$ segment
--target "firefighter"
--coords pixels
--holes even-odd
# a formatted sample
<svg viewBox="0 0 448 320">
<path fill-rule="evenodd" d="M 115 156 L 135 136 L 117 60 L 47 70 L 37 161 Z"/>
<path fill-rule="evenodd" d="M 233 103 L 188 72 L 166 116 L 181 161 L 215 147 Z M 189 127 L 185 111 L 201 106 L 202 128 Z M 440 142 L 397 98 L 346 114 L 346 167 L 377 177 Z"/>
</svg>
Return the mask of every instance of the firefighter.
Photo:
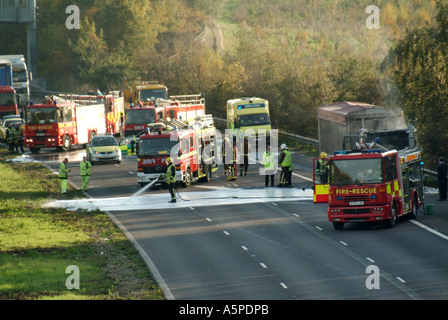
<svg viewBox="0 0 448 320">
<path fill-rule="evenodd" d="M 292 163 L 292 158 L 288 148 L 286 144 L 282 144 L 281 147 L 281 151 L 279 161 L 279 166 L 281 167 L 281 171 L 280 180 L 278 187 L 283 187 L 288 185 L 291 183 L 288 181 L 289 177 L 289 173 Z"/>
<path fill-rule="evenodd" d="M 291 157 L 291 162 L 289 167 L 287 179 L 285 184 L 287 185 L 285 186 L 292 186 L 292 181 L 293 165 L 292 159 Z M 288 150 L 289 152 L 289 147 Z"/>
<path fill-rule="evenodd" d="M 176 195 L 175 191 L 176 185 L 176 168 L 173 162 L 171 157 L 166 158 L 166 162 L 168 166 L 165 178 L 165 182 L 167 183 L 171 197 L 171 201 L 168 202 L 170 203 L 176 203 Z"/>
<path fill-rule="evenodd" d="M 228 159 L 230 158 L 231 144 L 228 137 L 226 137 L 223 139 L 222 146 L 222 160 L 224 169 L 224 173 L 226 176 L 228 172 L 229 174 L 230 169 L 230 165 L 226 162 L 226 158 Z"/>
<path fill-rule="evenodd" d="M 91 163 L 88 161 L 87 160 L 86 156 L 84 156 L 82 161 L 80 164 L 80 173 L 82 181 L 81 191 L 87 191 L 87 186 L 90 179 L 91 173 L 90 169 L 91 167 Z"/>
<path fill-rule="evenodd" d="M 16 123 L 15 127 L 11 128 L 12 133 L 13 143 L 14 144 L 16 153 L 18 153 L 18 150 L 20 147 L 22 155 L 24 153 L 23 144 L 23 138 L 22 131 L 21 127 L 19 123 Z"/>
<path fill-rule="evenodd" d="M 269 183 L 269 178 L 270 180 L 272 188 L 274 185 L 274 177 L 276 169 L 275 159 L 273 154 L 271 152 L 271 146 L 269 145 L 268 144 L 267 148 L 262 157 L 262 163 L 263 161 L 265 172 L 264 170 L 265 178 L 265 187 L 268 187 Z"/>
<path fill-rule="evenodd" d="M 12 125 L 10 124 L 8 124 L 8 128 L 6 132 L 6 141 L 8 145 L 8 151 L 13 152 L 14 150 L 14 137 L 12 133 Z"/>
<path fill-rule="evenodd" d="M 244 176 L 247 176 L 249 164 L 249 155 L 251 148 L 251 147 L 248 142 L 248 137 L 246 137 L 244 138 L 244 142 L 243 149 L 244 147 L 243 160 L 244 162 L 240 164 L 240 176 L 243 176 L 243 168 L 244 170 Z"/>
<path fill-rule="evenodd" d="M 439 163 L 437 169 L 438 181 L 439 195 L 439 199 L 436 201 L 446 201 L 447 193 L 447 175 L 448 169 L 443 157 L 439 157 Z"/>
<path fill-rule="evenodd" d="M 320 178 L 320 182 L 321 184 L 325 184 L 328 183 L 328 155 L 324 152 L 322 152 L 320 156 L 322 158 L 317 162 L 317 166 L 316 171 L 318 174 Z"/>
<path fill-rule="evenodd" d="M 67 192 L 68 178 L 68 172 L 70 172 L 71 171 L 67 168 L 68 158 L 65 158 L 61 164 L 59 169 L 59 173 L 58 176 L 60 180 L 61 184 L 61 194 L 65 194 Z"/>
<path fill-rule="evenodd" d="M 237 174 L 238 166 L 237 161 L 238 163 L 238 151 L 236 145 L 236 137 L 234 137 L 233 140 L 233 157 L 232 162 L 230 165 L 230 174 L 227 178 L 228 181 L 232 181 L 237 180 Z"/>
</svg>

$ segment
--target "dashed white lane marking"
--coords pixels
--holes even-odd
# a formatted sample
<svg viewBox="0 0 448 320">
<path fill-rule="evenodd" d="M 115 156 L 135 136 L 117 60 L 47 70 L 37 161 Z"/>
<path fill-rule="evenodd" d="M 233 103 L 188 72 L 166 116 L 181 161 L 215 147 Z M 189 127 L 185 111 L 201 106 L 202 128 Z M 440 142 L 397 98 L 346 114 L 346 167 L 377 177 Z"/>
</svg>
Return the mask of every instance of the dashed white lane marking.
<svg viewBox="0 0 448 320">
<path fill-rule="evenodd" d="M 294 213 L 293 216 L 294 216 L 298 218 L 301 216 L 299 215 Z"/>
<path fill-rule="evenodd" d="M 205 219 L 209 222 L 211 222 L 213 221 L 209 218 L 207 218 Z"/>
<path fill-rule="evenodd" d="M 283 282 L 279 284 L 285 289 L 289 289 L 288 288 Z"/>
<path fill-rule="evenodd" d="M 314 227 L 320 231 L 324 230 L 318 226 L 316 226 Z"/>
<path fill-rule="evenodd" d="M 241 247 L 244 251 L 248 251 L 248 248 L 244 246 L 241 246 Z"/>
<path fill-rule="evenodd" d="M 376 263 L 374 262 L 376 261 L 368 257 L 366 257 L 366 261 L 367 260 L 372 263 Z"/>
<path fill-rule="evenodd" d="M 342 245 L 347 246 L 349 245 L 343 241 L 339 241 Z"/>
<path fill-rule="evenodd" d="M 223 231 L 224 234 L 228 236 L 230 235 L 227 231 Z"/>
<path fill-rule="evenodd" d="M 264 263 L 260 263 L 260 264 L 263 268 L 267 269 L 267 267 Z"/>
<path fill-rule="evenodd" d="M 396 280 L 397 278 L 400 282 L 405 283 L 406 283 L 406 281 L 399 277 L 396 277 Z"/>
</svg>

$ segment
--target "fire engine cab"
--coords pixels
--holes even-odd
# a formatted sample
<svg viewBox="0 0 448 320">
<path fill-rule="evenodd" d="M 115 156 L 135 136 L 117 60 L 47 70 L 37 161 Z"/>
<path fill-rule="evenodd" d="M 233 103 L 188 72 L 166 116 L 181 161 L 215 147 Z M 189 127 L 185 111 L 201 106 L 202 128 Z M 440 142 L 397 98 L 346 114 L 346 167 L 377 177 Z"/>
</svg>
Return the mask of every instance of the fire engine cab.
<svg viewBox="0 0 448 320">
<path fill-rule="evenodd" d="M 89 141 L 92 135 L 106 132 L 105 104 L 101 104 L 84 106 L 77 105 L 72 101 L 67 101 L 58 97 L 48 97 L 46 103 L 38 104 L 31 104 L 25 108 L 25 147 L 28 147 L 32 153 L 36 153 L 43 148 L 56 148 L 61 151 L 69 151 L 72 145 L 86 145 Z"/>
<path fill-rule="evenodd" d="M 170 126 L 159 124 L 149 125 L 147 132 L 139 137 L 137 148 L 138 168 L 137 179 L 139 184 L 143 187 L 149 183 L 159 179 L 158 183 L 164 183 L 162 178 L 166 173 L 167 167 L 166 158 L 171 157 L 176 167 L 176 179 L 184 187 L 189 186 L 192 182 L 197 180 L 207 182 L 212 178 L 212 173 L 218 171 L 216 146 L 217 144 L 217 131 L 214 125 L 211 115 L 206 115 L 197 118 L 194 124 L 191 126 L 186 123 L 176 119 L 172 121 Z"/>
<path fill-rule="evenodd" d="M 421 152 L 417 149 L 395 150 L 390 151 L 371 149 L 366 150 L 338 151 L 327 159 L 316 159 L 315 162 L 327 160 L 326 175 L 322 180 L 322 170 L 315 171 L 314 190 L 327 190 L 328 194 L 326 198 L 324 192 L 314 199 L 316 204 L 321 199 L 328 199 L 328 218 L 336 230 L 343 229 L 345 223 L 383 221 L 387 227 L 393 227 L 399 217 L 406 215 L 416 218 L 420 207 L 424 207 L 423 178 L 423 165 Z M 328 188 L 317 188 L 323 185 Z"/>
</svg>

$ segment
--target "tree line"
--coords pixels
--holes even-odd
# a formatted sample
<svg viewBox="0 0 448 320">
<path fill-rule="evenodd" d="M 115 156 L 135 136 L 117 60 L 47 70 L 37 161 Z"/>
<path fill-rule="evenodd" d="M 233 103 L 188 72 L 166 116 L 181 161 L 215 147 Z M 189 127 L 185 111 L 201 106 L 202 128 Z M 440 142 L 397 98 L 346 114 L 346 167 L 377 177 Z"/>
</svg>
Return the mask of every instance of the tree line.
<svg viewBox="0 0 448 320">
<path fill-rule="evenodd" d="M 365 8 L 371 4 L 370 0 L 99 0 L 39 0 L 38 33 L 39 52 L 38 75 L 47 81 L 50 89 L 68 92 L 82 92 L 97 88 L 103 91 L 121 90 L 124 78 L 158 79 L 167 85 L 171 94 L 204 93 L 208 111 L 218 117 L 225 117 L 225 104 L 228 99 L 244 96 L 258 96 L 270 100 L 272 116 L 279 128 L 289 132 L 313 138 L 317 138 L 317 107 L 337 101 L 357 101 L 401 109 L 417 130 L 429 164 L 439 155 L 447 155 L 446 109 L 447 17 L 447 0 L 418 0 L 410 1 L 378 0 L 376 5 L 380 8 L 381 30 L 368 30 L 365 26 L 366 15 Z M 26 29 L 19 25 L 0 25 L 0 33 L 9 35 L 0 37 L 0 54 L 26 52 Z M 221 27 L 225 37 L 225 52 L 217 52 L 197 38 L 205 29 L 207 19 L 215 19 Z M 66 7 L 74 4 L 80 8 L 81 21 L 79 30 L 66 28 Z"/>
</svg>

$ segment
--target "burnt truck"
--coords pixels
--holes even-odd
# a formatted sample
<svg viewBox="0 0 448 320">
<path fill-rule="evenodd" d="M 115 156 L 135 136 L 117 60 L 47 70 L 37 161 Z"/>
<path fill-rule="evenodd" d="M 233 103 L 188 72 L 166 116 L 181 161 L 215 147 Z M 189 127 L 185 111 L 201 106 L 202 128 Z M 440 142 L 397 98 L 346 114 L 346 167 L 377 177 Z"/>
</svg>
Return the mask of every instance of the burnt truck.
<svg viewBox="0 0 448 320">
<path fill-rule="evenodd" d="M 406 163 L 412 160 L 412 165 L 416 164 L 422 167 L 413 171 L 423 172 L 423 163 L 421 159 L 421 152 L 417 142 L 416 132 L 413 126 L 407 123 L 401 111 L 368 104 L 353 102 L 338 102 L 318 108 L 320 158 L 313 159 L 313 167 L 314 175 L 313 180 L 314 203 L 329 203 L 331 191 L 332 166 L 336 155 L 348 154 L 352 157 L 359 155 L 360 159 L 371 155 L 374 150 L 377 154 L 391 152 L 399 153 L 401 158 L 406 159 Z M 418 193 L 418 207 L 422 206 L 423 196 L 422 187 Z M 409 159 L 402 156 L 410 153 L 420 155 Z M 374 168 L 367 168 L 373 172 Z M 406 176 L 403 170 L 402 177 Z M 348 165 L 349 161 L 344 163 Z"/>
<path fill-rule="evenodd" d="M 408 125 L 401 111 L 399 110 L 358 102 L 349 102 L 345 101 L 329 104 L 318 108 L 318 127 L 319 153 L 325 152 L 329 154 L 339 150 L 344 150 L 365 149 L 365 144 L 370 144 L 374 143 L 383 147 L 388 150 L 395 149 L 400 150 L 408 148 L 413 148 L 417 145 L 413 127 Z"/>
</svg>

